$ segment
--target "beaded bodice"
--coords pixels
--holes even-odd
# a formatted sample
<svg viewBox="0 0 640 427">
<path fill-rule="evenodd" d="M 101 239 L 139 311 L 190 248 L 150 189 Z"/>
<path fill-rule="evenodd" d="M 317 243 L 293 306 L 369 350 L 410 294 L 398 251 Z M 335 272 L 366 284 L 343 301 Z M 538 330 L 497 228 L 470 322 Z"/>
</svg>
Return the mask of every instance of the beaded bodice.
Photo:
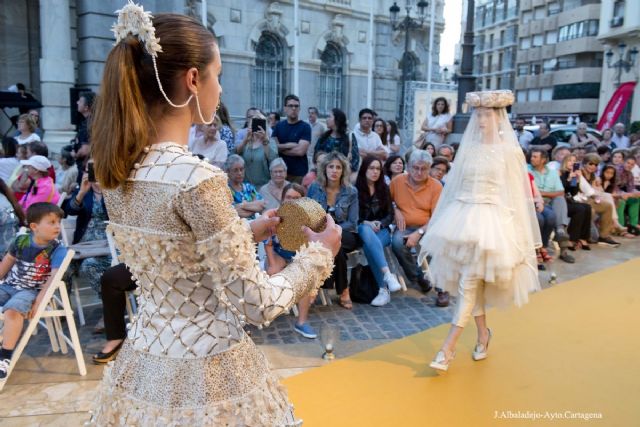
<svg viewBox="0 0 640 427">
<path fill-rule="evenodd" d="M 247 322 L 262 327 L 282 312 L 287 310 L 304 294 L 321 283 L 330 274 L 332 259 L 330 252 L 319 244 L 310 244 L 298 253 L 293 263 L 278 274 L 270 277 L 260 269 L 255 254 L 255 245 L 249 223 L 239 218 L 233 208 L 226 175 L 219 169 L 194 157 L 182 146 L 170 143 L 152 145 L 133 169 L 128 180 L 117 189 L 104 191 L 111 220 L 109 227 L 120 253 L 120 261 L 126 263 L 140 287 L 139 312 L 128 335 L 134 349 L 161 356 L 188 358 L 198 358 L 224 351 L 241 342 L 244 336 L 243 325 Z"/>
<path fill-rule="evenodd" d="M 504 171 L 504 156 L 497 156 L 497 145 L 489 144 L 479 144 L 478 146 L 471 148 L 473 161 L 466 163 L 462 175 L 462 183 L 461 190 L 457 198 L 462 201 L 468 203 L 478 203 L 501 204 L 500 184 L 503 180 Z"/>
</svg>

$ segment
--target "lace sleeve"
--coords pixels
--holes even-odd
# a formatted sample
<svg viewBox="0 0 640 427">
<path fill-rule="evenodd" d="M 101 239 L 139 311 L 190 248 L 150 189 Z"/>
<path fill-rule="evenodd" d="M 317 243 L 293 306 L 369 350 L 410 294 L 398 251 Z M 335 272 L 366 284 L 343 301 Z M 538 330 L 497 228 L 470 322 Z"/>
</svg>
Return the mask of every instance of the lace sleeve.
<svg viewBox="0 0 640 427">
<path fill-rule="evenodd" d="M 196 237 L 196 251 L 202 256 L 201 262 L 217 284 L 217 291 L 222 302 L 228 305 L 241 320 L 260 326 L 265 325 L 282 313 L 286 311 L 304 295 L 313 290 L 319 288 L 327 277 L 331 274 L 333 259 L 330 251 L 318 243 L 311 243 L 303 247 L 296 255 L 292 263 L 279 273 L 270 277 L 261 269 L 256 258 L 256 247 L 249 223 L 239 218 L 233 207 L 225 176 L 221 174 L 204 181 L 196 186 L 181 192 L 176 205 L 177 212 L 191 228 Z"/>
</svg>

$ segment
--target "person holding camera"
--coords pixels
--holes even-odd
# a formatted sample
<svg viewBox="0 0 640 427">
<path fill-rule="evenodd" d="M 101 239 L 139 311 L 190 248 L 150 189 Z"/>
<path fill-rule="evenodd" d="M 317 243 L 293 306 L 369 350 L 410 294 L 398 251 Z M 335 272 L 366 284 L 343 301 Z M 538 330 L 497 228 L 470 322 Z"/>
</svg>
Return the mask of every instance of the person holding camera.
<svg viewBox="0 0 640 427">
<path fill-rule="evenodd" d="M 96 180 L 93 168 L 93 162 L 89 161 L 82 176 L 80 187 L 72 195 L 69 201 L 64 208 L 66 215 L 77 215 L 77 221 L 72 243 L 76 243 L 100 240 L 106 240 L 106 223 L 109 219 L 100 184 Z M 77 273 L 79 280 L 91 286 L 100 295 L 100 279 L 105 270 L 111 266 L 111 256 L 105 256 L 84 258 L 80 263 L 73 262 L 70 267 L 71 271 Z"/>
<path fill-rule="evenodd" d="M 567 155 L 563 161 L 560 170 L 560 178 L 564 189 L 567 206 L 567 211 L 570 221 L 567 229 L 570 240 L 573 244 L 568 249 L 575 250 L 581 248 L 584 250 L 590 250 L 589 241 L 591 238 L 591 208 L 588 204 L 577 201 L 576 198 L 580 191 L 580 181 L 582 178 L 582 173 L 580 169 L 580 165 L 576 160 L 575 155 Z"/>
<path fill-rule="evenodd" d="M 250 120 L 249 126 L 244 138 L 236 147 L 236 152 L 245 160 L 245 179 L 255 187 L 260 188 L 264 185 L 269 182 L 271 176 L 269 168 L 271 161 L 278 157 L 278 148 L 274 141 L 269 139 L 266 129 L 267 123 L 265 116 L 260 113 L 256 113 Z"/>
</svg>

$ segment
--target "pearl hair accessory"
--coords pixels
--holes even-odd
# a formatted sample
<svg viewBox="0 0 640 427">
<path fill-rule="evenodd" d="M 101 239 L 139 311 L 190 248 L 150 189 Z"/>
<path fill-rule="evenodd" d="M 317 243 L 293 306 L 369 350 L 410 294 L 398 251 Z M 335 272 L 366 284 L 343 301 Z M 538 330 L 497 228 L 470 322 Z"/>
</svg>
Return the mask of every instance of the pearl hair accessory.
<svg viewBox="0 0 640 427">
<path fill-rule="evenodd" d="M 164 90 L 160 80 L 156 59 L 159 53 L 163 51 L 158 39 L 155 35 L 155 29 L 152 22 L 153 15 L 149 12 L 144 11 L 143 6 L 136 4 L 131 0 L 121 9 L 116 11 L 118 17 L 117 22 L 111 27 L 116 39 L 115 46 L 131 35 L 137 37 L 138 39 L 152 59 L 156 79 L 160 91 L 167 102 L 174 108 L 182 108 L 188 105 L 194 97 L 193 92 L 183 104 L 176 104 L 171 101 Z M 209 125 L 213 123 L 215 119 L 215 111 L 210 121 L 205 120 L 201 110 L 197 94 L 195 94 L 197 110 L 200 118 L 203 124 Z"/>
</svg>

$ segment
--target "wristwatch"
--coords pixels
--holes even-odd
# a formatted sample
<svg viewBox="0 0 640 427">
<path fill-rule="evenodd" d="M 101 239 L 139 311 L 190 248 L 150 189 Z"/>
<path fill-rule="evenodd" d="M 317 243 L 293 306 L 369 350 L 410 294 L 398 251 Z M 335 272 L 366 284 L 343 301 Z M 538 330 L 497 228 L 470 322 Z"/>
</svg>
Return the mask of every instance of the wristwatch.
<svg viewBox="0 0 640 427">
<path fill-rule="evenodd" d="M 417 230 L 418 232 L 421 236 L 425 234 L 425 233 L 424 229 L 420 228 Z"/>
</svg>

